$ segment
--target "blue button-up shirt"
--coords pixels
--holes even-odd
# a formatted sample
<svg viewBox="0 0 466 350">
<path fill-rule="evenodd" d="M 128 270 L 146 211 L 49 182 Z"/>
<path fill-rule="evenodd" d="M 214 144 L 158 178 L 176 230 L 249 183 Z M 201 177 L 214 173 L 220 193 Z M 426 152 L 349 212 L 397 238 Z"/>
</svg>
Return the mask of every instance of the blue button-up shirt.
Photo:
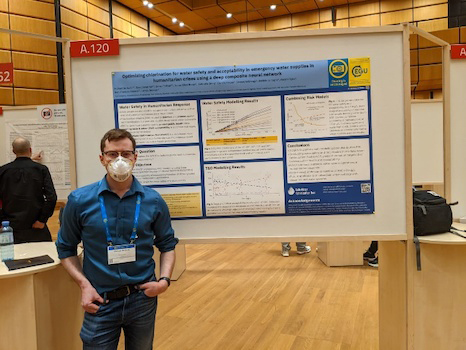
<svg viewBox="0 0 466 350">
<path fill-rule="evenodd" d="M 173 250 L 178 241 L 172 228 L 168 207 L 158 192 L 148 187 L 142 186 L 134 176 L 130 190 L 121 198 L 109 189 L 105 176 L 102 181 L 77 189 L 69 195 L 67 204 L 63 213 L 61 226 L 56 243 L 59 257 L 61 259 L 77 255 L 77 246 L 82 240 L 84 248 L 83 272 L 99 294 L 112 290 L 127 284 L 136 284 L 150 279 L 154 273 L 155 263 L 153 257 L 153 244 L 162 252 L 167 252 Z M 108 217 L 108 224 L 112 240 L 114 245 L 129 244 L 133 225 L 138 193 L 142 196 L 136 243 L 136 261 L 121 264 L 109 265 L 107 255 L 107 240 L 99 200 L 99 195 L 103 196 Z"/>
</svg>

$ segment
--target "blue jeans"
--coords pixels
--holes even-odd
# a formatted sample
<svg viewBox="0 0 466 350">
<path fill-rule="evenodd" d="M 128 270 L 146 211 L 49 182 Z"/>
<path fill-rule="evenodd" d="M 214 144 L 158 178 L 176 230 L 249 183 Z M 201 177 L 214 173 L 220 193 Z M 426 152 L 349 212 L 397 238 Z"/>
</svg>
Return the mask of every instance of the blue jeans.
<svg viewBox="0 0 466 350">
<path fill-rule="evenodd" d="M 157 306 L 157 297 L 153 298 L 147 297 L 143 291 L 138 291 L 124 298 L 117 300 L 110 300 L 108 304 L 101 305 L 96 314 L 92 314 L 85 312 L 84 319 L 80 335 L 83 342 L 83 350 L 117 350 L 121 331 L 122 327 L 125 335 L 125 350 L 151 350 L 153 345 L 155 321 L 155 317 Z"/>
</svg>

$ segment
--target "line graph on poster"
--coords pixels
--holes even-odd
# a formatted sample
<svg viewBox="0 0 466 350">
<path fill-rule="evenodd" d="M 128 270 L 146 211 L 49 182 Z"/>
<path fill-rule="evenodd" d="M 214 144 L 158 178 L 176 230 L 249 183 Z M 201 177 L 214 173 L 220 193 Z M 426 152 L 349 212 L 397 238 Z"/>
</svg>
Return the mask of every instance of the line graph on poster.
<svg viewBox="0 0 466 350">
<path fill-rule="evenodd" d="M 271 97 L 238 98 L 201 101 L 201 112 L 204 128 L 205 138 L 209 139 L 231 137 L 263 136 L 266 135 L 277 135 L 280 130 L 280 99 L 276 96 Z"/>
<path fill-rule="evenodd" d="M 205 165 L 205 183 L 206 215 L 228 215 L 280 213 L 284 213 L 283 166 L 282 162 L 247 162 L 245 163 L 237 163 Z"/>
</svg>

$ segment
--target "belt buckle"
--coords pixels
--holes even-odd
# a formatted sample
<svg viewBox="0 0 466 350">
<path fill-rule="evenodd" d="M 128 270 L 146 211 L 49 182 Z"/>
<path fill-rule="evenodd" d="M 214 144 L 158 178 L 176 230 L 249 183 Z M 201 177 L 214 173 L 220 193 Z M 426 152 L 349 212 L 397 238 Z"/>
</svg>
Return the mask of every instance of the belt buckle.
<svg viewBox="0 0 466 350">
<path fill-rule="evenodd" d="M 125 296 L 127 296 L 131 294 L 131 291 L 129 285 L 124 286 L 126 287 L 126 292 Z"/>
</svg>

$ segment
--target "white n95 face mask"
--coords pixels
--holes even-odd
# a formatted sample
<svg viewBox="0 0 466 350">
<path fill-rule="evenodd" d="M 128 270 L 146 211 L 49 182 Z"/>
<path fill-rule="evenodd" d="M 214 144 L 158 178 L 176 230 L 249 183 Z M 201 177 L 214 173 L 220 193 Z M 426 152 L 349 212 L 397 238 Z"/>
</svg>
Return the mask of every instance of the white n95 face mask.
<svg viewBox="0 0 466 350">
<path fill-rule="evenodd" d="M 115 181 L 119 182 L 123 182 L 131 176 L 133 167 L 133 163 L 130 159 L 125 158 L 120 155 L 119 157 L 113 160 L 107 165 L 107 169 L 109 174 Z"/>
</svg>

